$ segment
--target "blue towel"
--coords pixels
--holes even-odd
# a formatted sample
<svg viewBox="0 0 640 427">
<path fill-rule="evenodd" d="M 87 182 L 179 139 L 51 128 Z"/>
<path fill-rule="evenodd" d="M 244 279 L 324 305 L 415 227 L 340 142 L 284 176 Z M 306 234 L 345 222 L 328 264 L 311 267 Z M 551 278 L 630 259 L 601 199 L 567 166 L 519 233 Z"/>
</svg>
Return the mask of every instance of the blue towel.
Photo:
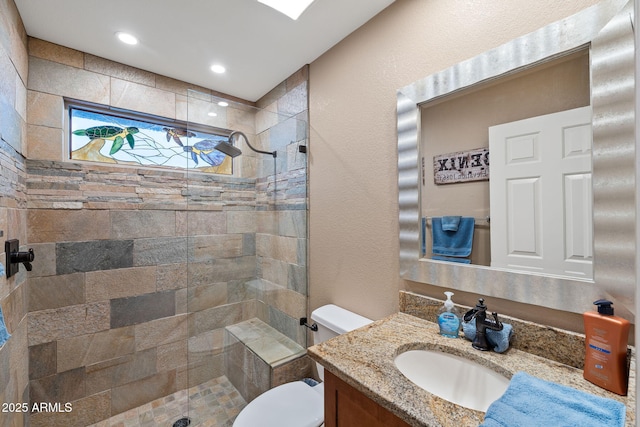
<svg viewBox="0 0 640 427">
<path fill-rule="evenodd" d="M 446 231 L 457 231 L 459 227 L 460 221 L 462 217 L 460 216 L 443 216 L 441 219 L 441 225 L 443 230 Z"/>
<path fill-rule="evenodd" d="M 462 263 L 466 264 L 470 264 L 471 260 L 469 258 L 451 257 L 437 255 L 433 255 L 431 259 L 436 260 Z"/>
<path fill-rule="evenodd" d="M 513 329 L 512 325 L 503 322 L 503 329 L 499 331 L 488 329 L 486 331 L 487 342 L 492 346 L 494 351 L 498 353 L 503 353 L 509 348 L 510 342 L 513 335 Z M 468 322 L 462 322 L 462 327 L 464 335 L 468 340 L 473 341 L 476 334 L 476 329 L 475 320 Z"/>
<path fill-rule="evenodd" d="M 4 319 L 1 308 L 0 309 L 0 346 L 2 346 L 8 339 L 11 335 L 9 334 L 5 325 Z"/>
<path fill-rule="evenodd" d="M 471 254 L 475 222 L 474 217 L 461 217 L 457 231 L 449 231 L 442 229 L 442 217 L 433 217 L 432 222 L 433 254 L 438 255 L 461 257 L 467 257 Z"/>
<path fill-rule="evenodd" d="M 508 387 L 504 394 L 490 405 L 486 413 L 483 427 L 529 427 L 542 426 L 565 427 L 582 427 L 591 426 L 624 427 L 626 407 L 620 402 L 608 398 L 604 398 L 580 391 L 576 389 L 540 379 L 522 372 L 517 372 L 512 378 Z"/>
</svg>

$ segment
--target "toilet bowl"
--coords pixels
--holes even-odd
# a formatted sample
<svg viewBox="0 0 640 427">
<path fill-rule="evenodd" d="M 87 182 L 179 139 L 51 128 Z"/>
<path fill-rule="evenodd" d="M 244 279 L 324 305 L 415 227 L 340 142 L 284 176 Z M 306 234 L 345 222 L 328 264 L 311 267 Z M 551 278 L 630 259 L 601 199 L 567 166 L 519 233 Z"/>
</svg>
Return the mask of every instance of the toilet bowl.
<svg viewBox="0 0 640 427">
<path fill-rule="evenodd" d="M 303 381 L 295 381 L 272 388 L 251 401 L 240 413 L 234 422 L 233 427 L 316 427 L 323 426 L 324 416 L 324 383 L 312 386 Z M 372 322 L 371 320 L 332 304 L 328 304 L 312 311 L 311 318 L 318 326 L 318 330 L 313 333 L 313 342 L 317 344 L 331 338 L 356 329 Z M 317 363 L 319 378 L 324 380 L 324 368 Z"/>
</svg>

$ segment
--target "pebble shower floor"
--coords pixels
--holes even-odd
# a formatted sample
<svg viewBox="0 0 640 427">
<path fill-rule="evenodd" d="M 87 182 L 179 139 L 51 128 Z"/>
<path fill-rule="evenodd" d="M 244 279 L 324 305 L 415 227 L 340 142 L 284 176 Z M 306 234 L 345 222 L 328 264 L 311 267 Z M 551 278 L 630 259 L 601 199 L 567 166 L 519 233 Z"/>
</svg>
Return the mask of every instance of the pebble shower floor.
<svg viewBox="0 0 640 427">
<path fill-rule="evenodd" d="M 191 422 L 188 427 L 231 427 L 235 418 L 246 403 L 240 394 L 228 380 L 223 376 L 186 390 L 182 390 L 175 393 L 122 413 L 93 425 L 89 427 L 171 427 L 178 420 L 187 416 Z"/>
</svg>

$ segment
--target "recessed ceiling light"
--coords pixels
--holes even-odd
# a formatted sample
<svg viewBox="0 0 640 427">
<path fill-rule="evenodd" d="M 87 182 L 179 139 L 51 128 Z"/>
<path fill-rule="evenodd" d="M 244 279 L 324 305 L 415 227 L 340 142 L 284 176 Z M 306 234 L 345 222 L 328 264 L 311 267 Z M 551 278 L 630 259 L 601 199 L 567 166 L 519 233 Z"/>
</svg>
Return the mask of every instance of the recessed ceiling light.
<svg viewBox="0 0 640 427">
<path fill-rule="evenodd" d="M 123 32 L 119 32 L 115 34 L 121 42 L 131 45 L 134 45 L 138 43 L 138 41 L 136 37 L 130 34 Z"/>
<path fill-rule="evenodd" d="M 217 64 L 211 66 L 211 71 L 213 71 L 215 73 L 220 74 L 225 73 L 226 69 L 224 66 Z"/>
<path fill-rule="evenodd" d="M 292 19 L 297 20 L 298 18 L 307 8 L 314 0 L 258 0 L 259 2 L 268 6 L 286 15 Z"/>
<path fill-rule="evenodd" d="M 212 117 L 216 117 L 217 115 L 218 114 L 214 112 L 210 112 L 209 111 L 208 116 Z"/>
<path fill-rule="evenodd" d="M 222 107 L 226 107 L 229 106 L 228 102 L 222 101 L 221 101 L 217 103 L 219 104 L 218 105 Z"/>
</svg>

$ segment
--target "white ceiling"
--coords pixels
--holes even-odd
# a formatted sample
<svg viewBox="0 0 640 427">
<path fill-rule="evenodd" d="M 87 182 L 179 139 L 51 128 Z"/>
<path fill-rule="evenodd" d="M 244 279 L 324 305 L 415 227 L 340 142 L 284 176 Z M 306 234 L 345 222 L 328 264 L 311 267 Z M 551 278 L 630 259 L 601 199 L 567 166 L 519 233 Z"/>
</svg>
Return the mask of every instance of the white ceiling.
<svg viewBox="0 0 640 427">
<path fill-rule="evenodd" d="M 304 65 L 310 63 L 393 2 L 395 0 L 317 0 L 295 21 L 254 0 L 15 0 L 28 35 L 142 69 L 251 101 L 256 101 Z M 139 44 L 132 46 L 121 44 L 114 35 L 119 31 L 129 32 L 139 39 Z M 222 75 L 214 74 L 209 68 L 215 63 L 223 64 L 228 71 Z"/>
</svg>

